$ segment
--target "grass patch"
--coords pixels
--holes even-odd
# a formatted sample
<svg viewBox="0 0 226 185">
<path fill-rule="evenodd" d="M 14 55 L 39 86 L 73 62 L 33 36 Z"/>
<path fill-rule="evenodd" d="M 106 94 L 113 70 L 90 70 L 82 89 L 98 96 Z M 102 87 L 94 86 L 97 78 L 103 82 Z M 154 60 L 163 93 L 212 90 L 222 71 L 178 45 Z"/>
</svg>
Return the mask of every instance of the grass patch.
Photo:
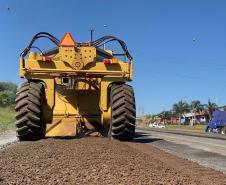
<svg viewBox="0 0 226 185">
<path fill-rule="evenodd" d="M 14 128 L 15 118 L 14 119 L 15 113 L 14 111 L 13 108 L 9 107 L 4 108 L 0 107 L 0 131 L 3 131 Z"/>
<path fill-rule="evenodd" d="M 193 126 L 189 125 L 166 125 L 166 128 L 169 129 L 173 129 L 184 130 L 199 131 L 205 131 L 206 125 L 197 125 Z"/>
</svg>

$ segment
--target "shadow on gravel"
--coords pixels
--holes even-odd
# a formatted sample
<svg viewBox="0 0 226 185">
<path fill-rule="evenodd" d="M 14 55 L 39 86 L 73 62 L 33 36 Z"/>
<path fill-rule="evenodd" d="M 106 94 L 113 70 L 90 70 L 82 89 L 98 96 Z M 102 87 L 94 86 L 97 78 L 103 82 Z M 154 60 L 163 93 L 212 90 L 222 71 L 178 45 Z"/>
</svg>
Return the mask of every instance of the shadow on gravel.
<svg viewBox="0 0 226 185">
<path fill-rule="evenodd" d="M 150 143 L 161 140 L 163 139 L 157 138 L 149 138 L 147 137 L 151 135 L 141 132 L 137 132 L 134 137 L 134 139 L 130 142 L 141 143 Z"/>
<path fill-rule="evenodd" d="M 149 134 L 142 132 L 136 132 L 134 138 L 129 141 L 127 140 L 129 139 L 117 139 L 123 142 L 127 142 L 142 143 L 151 143 L 157 141 L 162 140 L 164 139 L 156 138 L 149 138 L 150 134 Z M 85 136 L 81 137 L 75 136 L 57 136 L 55 137 L 47 137 L 44 139 L 48 139 L 65 140 L 69 140 L 85 138 L 92 137 L 101 137 L 106 138 L 102 136 Z"/>
<path fill-rule="evenodd" d="M 51 137 L 53 136 L 45 137 L 45 139 L 49 139 L 64 140 L 71 140 L 75 139 L 90 138 L 106 138 L 103 136 L 93 136 L 88 135 L 84 136 L 57 136 Z"/>
<path fill-rule="evenodd" d="M 78 137 L 74 136 L 57 136 L 53 137 L 47 137 L 44 139 L 53 139 L 66 140 L 78 139 Z"/>
</svg>

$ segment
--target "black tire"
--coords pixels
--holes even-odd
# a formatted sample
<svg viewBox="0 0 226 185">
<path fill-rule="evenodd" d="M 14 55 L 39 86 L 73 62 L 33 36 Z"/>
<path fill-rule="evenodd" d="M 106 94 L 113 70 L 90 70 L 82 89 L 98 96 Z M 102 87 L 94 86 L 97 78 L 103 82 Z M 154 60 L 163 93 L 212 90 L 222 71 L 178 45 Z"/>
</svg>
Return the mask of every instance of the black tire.
<svg viewBox="0 0 226 185">
<path fill-rule="evenodd" d="M 110 128 L 112 132 L 112 136 L 117 139 L 122 140 L 130 140 L 134 139 L 135 131 L 136 111 L 135 100 L 133 89 L 132 87 L 126 84 L 114 84 L 111 88 L 111 110 L 112 108 L 111 115 L 111 126 Z"/>
<path fill-rule="evenodd" d="M 43 84 L 39 83 L 31 82 L 26 82 L 22 84 L 21 84 L 17 91 L 16 96 L 16 101 L 15 99 L 16 104 L 15 108 L 16 116 L 15 115 L 16 120 L 17 136 L 20 141 L 30 141 L 37 140 L 41 139 L 45 137 L 45 125 L 42 121 L 41 116 L 42 118 L 42 110 L 43 104 L 45 99 L 44 88 Z"/>
</svg>

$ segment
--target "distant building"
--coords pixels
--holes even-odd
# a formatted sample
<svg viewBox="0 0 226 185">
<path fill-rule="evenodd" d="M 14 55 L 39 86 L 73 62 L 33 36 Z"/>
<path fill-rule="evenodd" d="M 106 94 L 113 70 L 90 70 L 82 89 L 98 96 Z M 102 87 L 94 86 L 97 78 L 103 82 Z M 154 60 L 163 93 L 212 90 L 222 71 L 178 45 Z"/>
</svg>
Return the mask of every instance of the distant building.
<svg viewBox="0 0 226 185">
<path fill-rule="evenodd" d="M 193 113 L 185 113 L 181 118 L 181 124 L 186 124 L 186 123 L 188 124 L 194 121 L 194 123 L 198 124 L 204 122 L 206 122 L 207 121 L 205 115 L 205 113 L 203 112 L 197 112 Z"/>
</svg>

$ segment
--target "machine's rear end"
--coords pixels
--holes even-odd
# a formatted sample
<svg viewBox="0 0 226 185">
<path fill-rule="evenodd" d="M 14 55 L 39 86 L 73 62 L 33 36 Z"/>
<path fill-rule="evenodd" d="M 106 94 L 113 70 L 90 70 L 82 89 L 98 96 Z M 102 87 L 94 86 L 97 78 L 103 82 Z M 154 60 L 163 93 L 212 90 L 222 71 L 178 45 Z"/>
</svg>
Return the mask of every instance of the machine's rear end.
<svg viewBox="0 0 226 185">
<path fill-rule="evenodd" d="M 86 43 L 75 42 L 70 33 L 66 33 L 64 37 L 60 41 L 50 34 L 42 32 L 35 35 L 30 43 L 21 54 L 20 61 L 20 77 L 28 79 L 18 89 L 16 100 L 16 118 L 17 134 L 20 140 L 36 140 L 48 136 L 82 136 L 86 134 L 98 133 L 102 135 L 112 134 L 115 137 L 130 139 L 133 137 L 135 130 L 135 100 L 132 87 L 124 83 L 132 80 L 133 62 L 125 44 L 123 41 L 111 36 L 106 36 L 92 42 Z M 46 51 L 42 51 L 33 45 L 36 40 L 43 37 L 47 38 L 57 46 Z M 112 41 L 116 41 L 121 45 L 123 52 L 117 54 L 110 50 L 106 50 L 102 49 L 105 44 Z M 38 49 L 39 52 L 35 52 L 31 49 Z M 118 59 L 123 57 L 125 60 Z"/>
</svg>

